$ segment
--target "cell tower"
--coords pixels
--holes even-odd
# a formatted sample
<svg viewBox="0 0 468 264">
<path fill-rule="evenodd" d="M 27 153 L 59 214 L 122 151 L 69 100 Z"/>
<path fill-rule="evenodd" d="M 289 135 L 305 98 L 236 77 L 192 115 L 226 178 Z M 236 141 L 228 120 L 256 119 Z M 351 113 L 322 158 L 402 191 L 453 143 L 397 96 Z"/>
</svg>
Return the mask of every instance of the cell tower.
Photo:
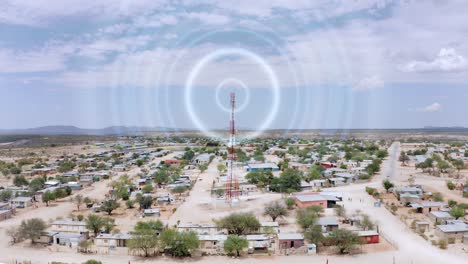
<svg viewBox="0 0 468 264">
<path fill-rule="evenodd" d="M 239 187 L 237 178 L 234 172 L 234 163 L 237 159 L 237 154 L 235 148 L 235 120 L 234 116 L 235 108 L 235 93 L 231 91 L 230 96 L 231 111 L 230 126 L 230 136 L 228 146 L 228 178 L 226 184 L 226 189 L 225 193 L 226 201 L 229 202 L 238 198 L 239 192 Z"/>
</svg>

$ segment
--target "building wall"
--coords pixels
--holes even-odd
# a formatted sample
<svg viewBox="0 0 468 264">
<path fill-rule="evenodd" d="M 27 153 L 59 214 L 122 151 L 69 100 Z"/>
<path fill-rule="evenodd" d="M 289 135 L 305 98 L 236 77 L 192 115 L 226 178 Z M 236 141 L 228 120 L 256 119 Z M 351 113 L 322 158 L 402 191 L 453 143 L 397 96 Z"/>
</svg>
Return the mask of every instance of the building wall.
<svg viewBox="0 0 468 264">
<path fill-rule="evenodd" d="M 319 206 L 324 209 L 328 208 L 327 207 L 327 202 L 326 200 L 318 201 L 302 202 L 296 199 L 296 206 L 299 208 L 306 208 L 312 206 Z"/>
</svg>

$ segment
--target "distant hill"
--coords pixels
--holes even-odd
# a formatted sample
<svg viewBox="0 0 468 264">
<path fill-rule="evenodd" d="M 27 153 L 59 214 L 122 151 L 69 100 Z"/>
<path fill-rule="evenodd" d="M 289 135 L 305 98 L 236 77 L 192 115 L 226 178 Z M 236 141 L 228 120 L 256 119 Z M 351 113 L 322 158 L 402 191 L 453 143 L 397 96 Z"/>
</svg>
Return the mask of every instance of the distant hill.
<svg viewBox="0 0 468 264">
<path fill-rule="evenodd" d="M 107 127 L 99 129 L 87 129 L 79 128 L 75 126 L 44 126 L 40 127 L 25 129 L 0 129 L 0 134 L 4 135 L 8 134 L 23 135 L 124 135 L 131 134 L 133 135 L 148 132 L 154 132 L 173 131 L 174 129 L 165 128 L 161 127 L 152 127 L 122 126 L 115 126 Z"/>
</svg>

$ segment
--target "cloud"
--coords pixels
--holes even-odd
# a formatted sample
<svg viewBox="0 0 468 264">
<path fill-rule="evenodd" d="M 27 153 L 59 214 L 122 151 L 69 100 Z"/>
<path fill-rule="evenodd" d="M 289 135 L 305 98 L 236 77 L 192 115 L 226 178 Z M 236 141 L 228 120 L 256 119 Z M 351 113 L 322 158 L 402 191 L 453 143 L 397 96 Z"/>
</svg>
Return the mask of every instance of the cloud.
<svg viewBox="0 0 468 264">
<path fill-rule="evenodd" d="M 380 89 L 384 87 L 384 82 L 381 78 L 380 76 L 376 75 L 373 76 L 364 78 L 354 85 L 353 88 L 354 91 L 368 91 L 373 90 Z"/>
<path fill-rule="evenodd" d="M 439 52 L 438 56 L 434 60 L 430 61 L 412 61 L 408 63 L 402 67 L 402 71 L 407 72 L 456 72 L 463 71 L 468 69 L 468 63 L 464 56 L 458 54 L 453 48 L 442 48 Z"/>
<path fill-rule="evenodd" d="M 185 14 L 185 17 L 193 19 L 197 19 L 200 21 L 205 24 L 212 25 L 222 25 L 228 23 L 231 19 L 227 16 L 217 14 L 213 14 L 202 12 L 199 13 L 189 13 Z"/>
<path fill-rule="evenodd" d="M 435 102 L 431 104 L 424 107 L 418 109 L 418 111 L 423 112 L 428 112 L 428 113 L 432 112 L 436 112 L 440 111 L 442 106 L 437 102 Z"/>
</svg>

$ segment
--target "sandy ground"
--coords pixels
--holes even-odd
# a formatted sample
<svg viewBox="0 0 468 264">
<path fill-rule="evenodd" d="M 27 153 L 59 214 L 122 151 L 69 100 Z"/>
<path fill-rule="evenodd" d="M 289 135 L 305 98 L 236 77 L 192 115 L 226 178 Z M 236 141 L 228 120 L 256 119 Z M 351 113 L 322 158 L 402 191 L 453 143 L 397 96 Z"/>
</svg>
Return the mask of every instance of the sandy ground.
<svg viewBox="0 0 468 264">
<path fill-rule="evenodd" d="M 208 257 L 197 259 L 185 259 L 177 262 L 204 263 L 265 263 L 278 264 L 287 262 L 292 263 L 325 263 L 348 264 L 375 263 L 385 264 L 396 263 L 446 263 L 455 264 L 467 263 L 468 256 L 441 250 L 432 246 L 426 241 L 408 228 L 396 217 L 383 207 L 373 207 L 374 199 L 364 191 L 365 186 L 380 187 L 383 179 L 388 176 L 391 180 L 401 184 L 408 179 L 404 177 L 399 178 L 399 166 L 398 157 L 400 150 L 399 143 L 394 143 L 389 150 L 390 156 L 383 164 L 383 172 L 375 177 L 370 183 L 354 184 L 330 189 L 343 192 L 345 209 L 349 212 L 359 209 L 367 214 L 376 221 L 385 238 L 397 248 L 396 250 L 350 256 L 283 256 L 269 257 L 263 256 L 234 259 L 223 257 Z M 217 177 L 216 159 L 204 173 L 199 176 L 199 180 L 192 190 L 190 195 L 170 219 L 171 224 L 178 221 L 209 222 L 213 219 L 230 212 L 240 210 L 255 211 L 257 215 L 262 211 L 263 204 L 281 198 L 279 194 L 268 194 L 260 195 L 258 199 L 242 203 L 236 208 L 231 208 L 224 204 L 214 208 L 207 202 L 211 200 L 209 190 L 213 181 Z M 147 259 L 123 255 L 84 255 L 71 252 L 50 252 L 44 249 L 13 247 L 7 245 L 8 238 L 0 231 L 0 260 L 10 264 L 12 259 L 26 259 L 33 260 L 33 263 L 47 263 L 52 260 L 70 263 L 81 263 L 88 259 L 98 259 L 106 263 L 166 263 L 170 261 L 163 257 Z M 62 216 L 72 209 L 70 204 L 64 203 L 45 210 L 35 210 L 26 216 L 21 215 L 7 221 L 0 223 L 0 228 L 4 230 L 8 226 L 19 223 L 22 219 L 34 217 L 49 218 L 56 216 Z M 100 187 L 94 186 L 95 190 L 84 190 L 91 192 L 86 195 L 98 195 Z"/>
</svg>

